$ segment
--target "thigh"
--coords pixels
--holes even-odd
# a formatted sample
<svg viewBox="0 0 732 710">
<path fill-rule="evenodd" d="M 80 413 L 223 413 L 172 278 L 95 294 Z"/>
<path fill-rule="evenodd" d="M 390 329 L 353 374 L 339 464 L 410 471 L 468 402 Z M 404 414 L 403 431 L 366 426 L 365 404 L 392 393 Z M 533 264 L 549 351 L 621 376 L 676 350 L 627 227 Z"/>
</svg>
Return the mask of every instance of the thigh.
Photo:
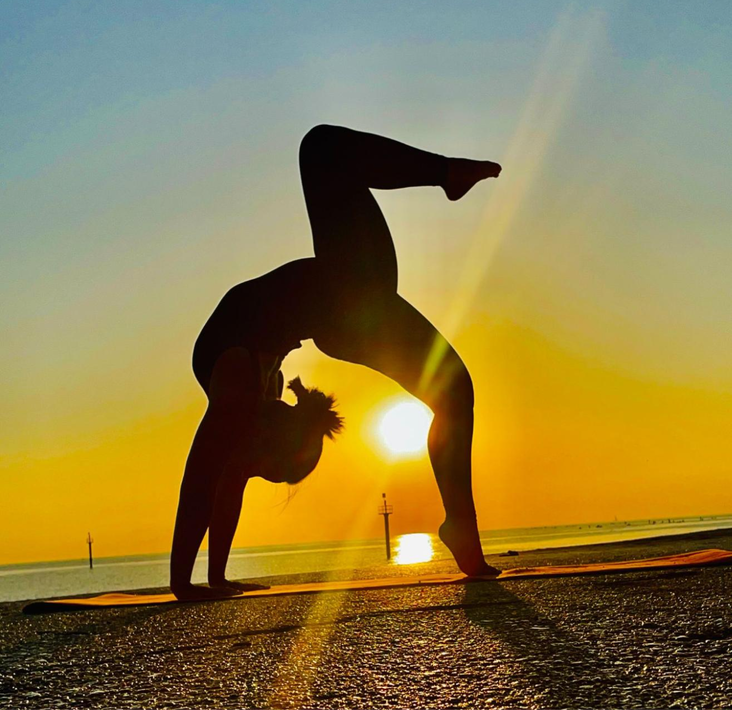
<svg viewBox="0 0 732 710">
<path fill-rule="evenodd" d="M 331 328 L 314 339 L 316 346 L 324 353 L 334 358 L 366 366 L 387 376 L 434 409 L 445 397 L 459 396 L 464 403 L 468 397 L 472 406 L 472 386 L 466 367 L 451 345 L 420 312 L 399 295 L 374 295 L 374 297 L 343 309 Z"/>
<path fill-rule="evenodd" d="M 300 169 L 303 188 L 312 234 L 315 256 L 331 268 L 333 278 L 347 285 L 364 286 L 396 292 L 398 277 L 396 254 L 391 234 L 381 209 L 368 188 L 357 180 L 337 161 L 329 157 L 332 146 L 318 144 L 317 137 L 312 140 L 304 139 L 300 155 Z"/>
</svg>

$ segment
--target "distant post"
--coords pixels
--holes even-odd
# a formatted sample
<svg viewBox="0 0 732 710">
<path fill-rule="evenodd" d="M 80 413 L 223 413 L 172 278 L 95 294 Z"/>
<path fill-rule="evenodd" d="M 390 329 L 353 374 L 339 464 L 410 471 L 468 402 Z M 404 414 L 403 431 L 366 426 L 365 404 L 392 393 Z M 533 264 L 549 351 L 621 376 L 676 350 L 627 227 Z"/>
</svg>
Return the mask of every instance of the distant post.
<svg viewBox="0 0 732 710">
<path fill-rule="evenodd" d="M 87 535 L 87 539 L 89 558 L 89 568 L 93 570 L 93 565 L 92 546 L 93 540 L 89 531 Z"/>
<path fill-rule="evenodd" d="M 393 506 L 387 505 L 386 494 L 382 492 L 382 497 L 383 501 L 382 504 L 378 509 L 378 513 L 384 517 L 385 540 L 386 550 L 386 559 L 391 560 L 390 538 L 389 521 L 389 517 L 393 512 Z"/>
</svg>

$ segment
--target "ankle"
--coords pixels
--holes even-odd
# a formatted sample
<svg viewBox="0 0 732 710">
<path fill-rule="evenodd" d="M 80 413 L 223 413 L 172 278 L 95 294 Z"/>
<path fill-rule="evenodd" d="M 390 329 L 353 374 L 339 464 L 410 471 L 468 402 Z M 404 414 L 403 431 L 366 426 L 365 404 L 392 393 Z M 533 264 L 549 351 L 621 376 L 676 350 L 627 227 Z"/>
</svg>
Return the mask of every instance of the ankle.
<svg viewBox="0 0 732 710">
<path fill-rule="evenodd" d="M 462 527 L 467 525 L 474 526 L 477 524 L 477 515 L 474 508 L 463 508 L 461 509 L 457 509 L 446 512 L 444 524 L 451 527 Z"/>
</svg>

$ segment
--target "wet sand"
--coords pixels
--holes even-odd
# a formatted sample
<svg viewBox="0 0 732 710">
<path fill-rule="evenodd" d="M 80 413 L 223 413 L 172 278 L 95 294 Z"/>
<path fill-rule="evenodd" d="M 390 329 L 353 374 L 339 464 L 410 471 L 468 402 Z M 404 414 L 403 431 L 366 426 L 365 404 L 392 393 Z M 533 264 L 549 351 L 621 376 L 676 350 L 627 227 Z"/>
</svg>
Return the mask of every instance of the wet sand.
<svg viewBox="0 0 732 710">
<path fill-rule="evenodd" d="M 0 707 L 5 708 L 417 708 L 598 708 L 732 707 L 732 567 L 723 567 L 564 578 L 534 579 L 440 587 L 388 589 L 156 607 L 69 612 L 24 617 L 21 602 L 0 604 Z M 638 541 L 522 553 L 516 557 L 489 557 L 489 562 L 503 568 L 544 564 L 565 564 L 659 556 L 708 548 L 732 549 L 732 530 Z M 456 571 L 453 563 L 439 562 L 405 567 L 377 567 L 355 572 L 330 573 L 328 579 Z M 304 575 L 266 580 L 287 583 L 324 579 L 326 575 Z"/>
</svg>

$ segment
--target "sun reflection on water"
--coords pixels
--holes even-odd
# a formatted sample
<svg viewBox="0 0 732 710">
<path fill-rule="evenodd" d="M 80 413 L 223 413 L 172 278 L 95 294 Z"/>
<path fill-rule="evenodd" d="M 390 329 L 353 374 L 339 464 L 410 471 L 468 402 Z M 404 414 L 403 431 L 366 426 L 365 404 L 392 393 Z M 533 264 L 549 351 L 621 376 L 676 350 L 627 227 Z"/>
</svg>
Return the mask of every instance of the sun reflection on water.
<svg viewBox="0 0 732 710">
<path fill-rule="evenodd" d="M 396 542 L 395 555 L 394 560 L 396 564 L 408 564 L 431 561 L 434 556 L 434 551 L 431 536 L 423 533 L 400 535 Z"/>
</svg>

